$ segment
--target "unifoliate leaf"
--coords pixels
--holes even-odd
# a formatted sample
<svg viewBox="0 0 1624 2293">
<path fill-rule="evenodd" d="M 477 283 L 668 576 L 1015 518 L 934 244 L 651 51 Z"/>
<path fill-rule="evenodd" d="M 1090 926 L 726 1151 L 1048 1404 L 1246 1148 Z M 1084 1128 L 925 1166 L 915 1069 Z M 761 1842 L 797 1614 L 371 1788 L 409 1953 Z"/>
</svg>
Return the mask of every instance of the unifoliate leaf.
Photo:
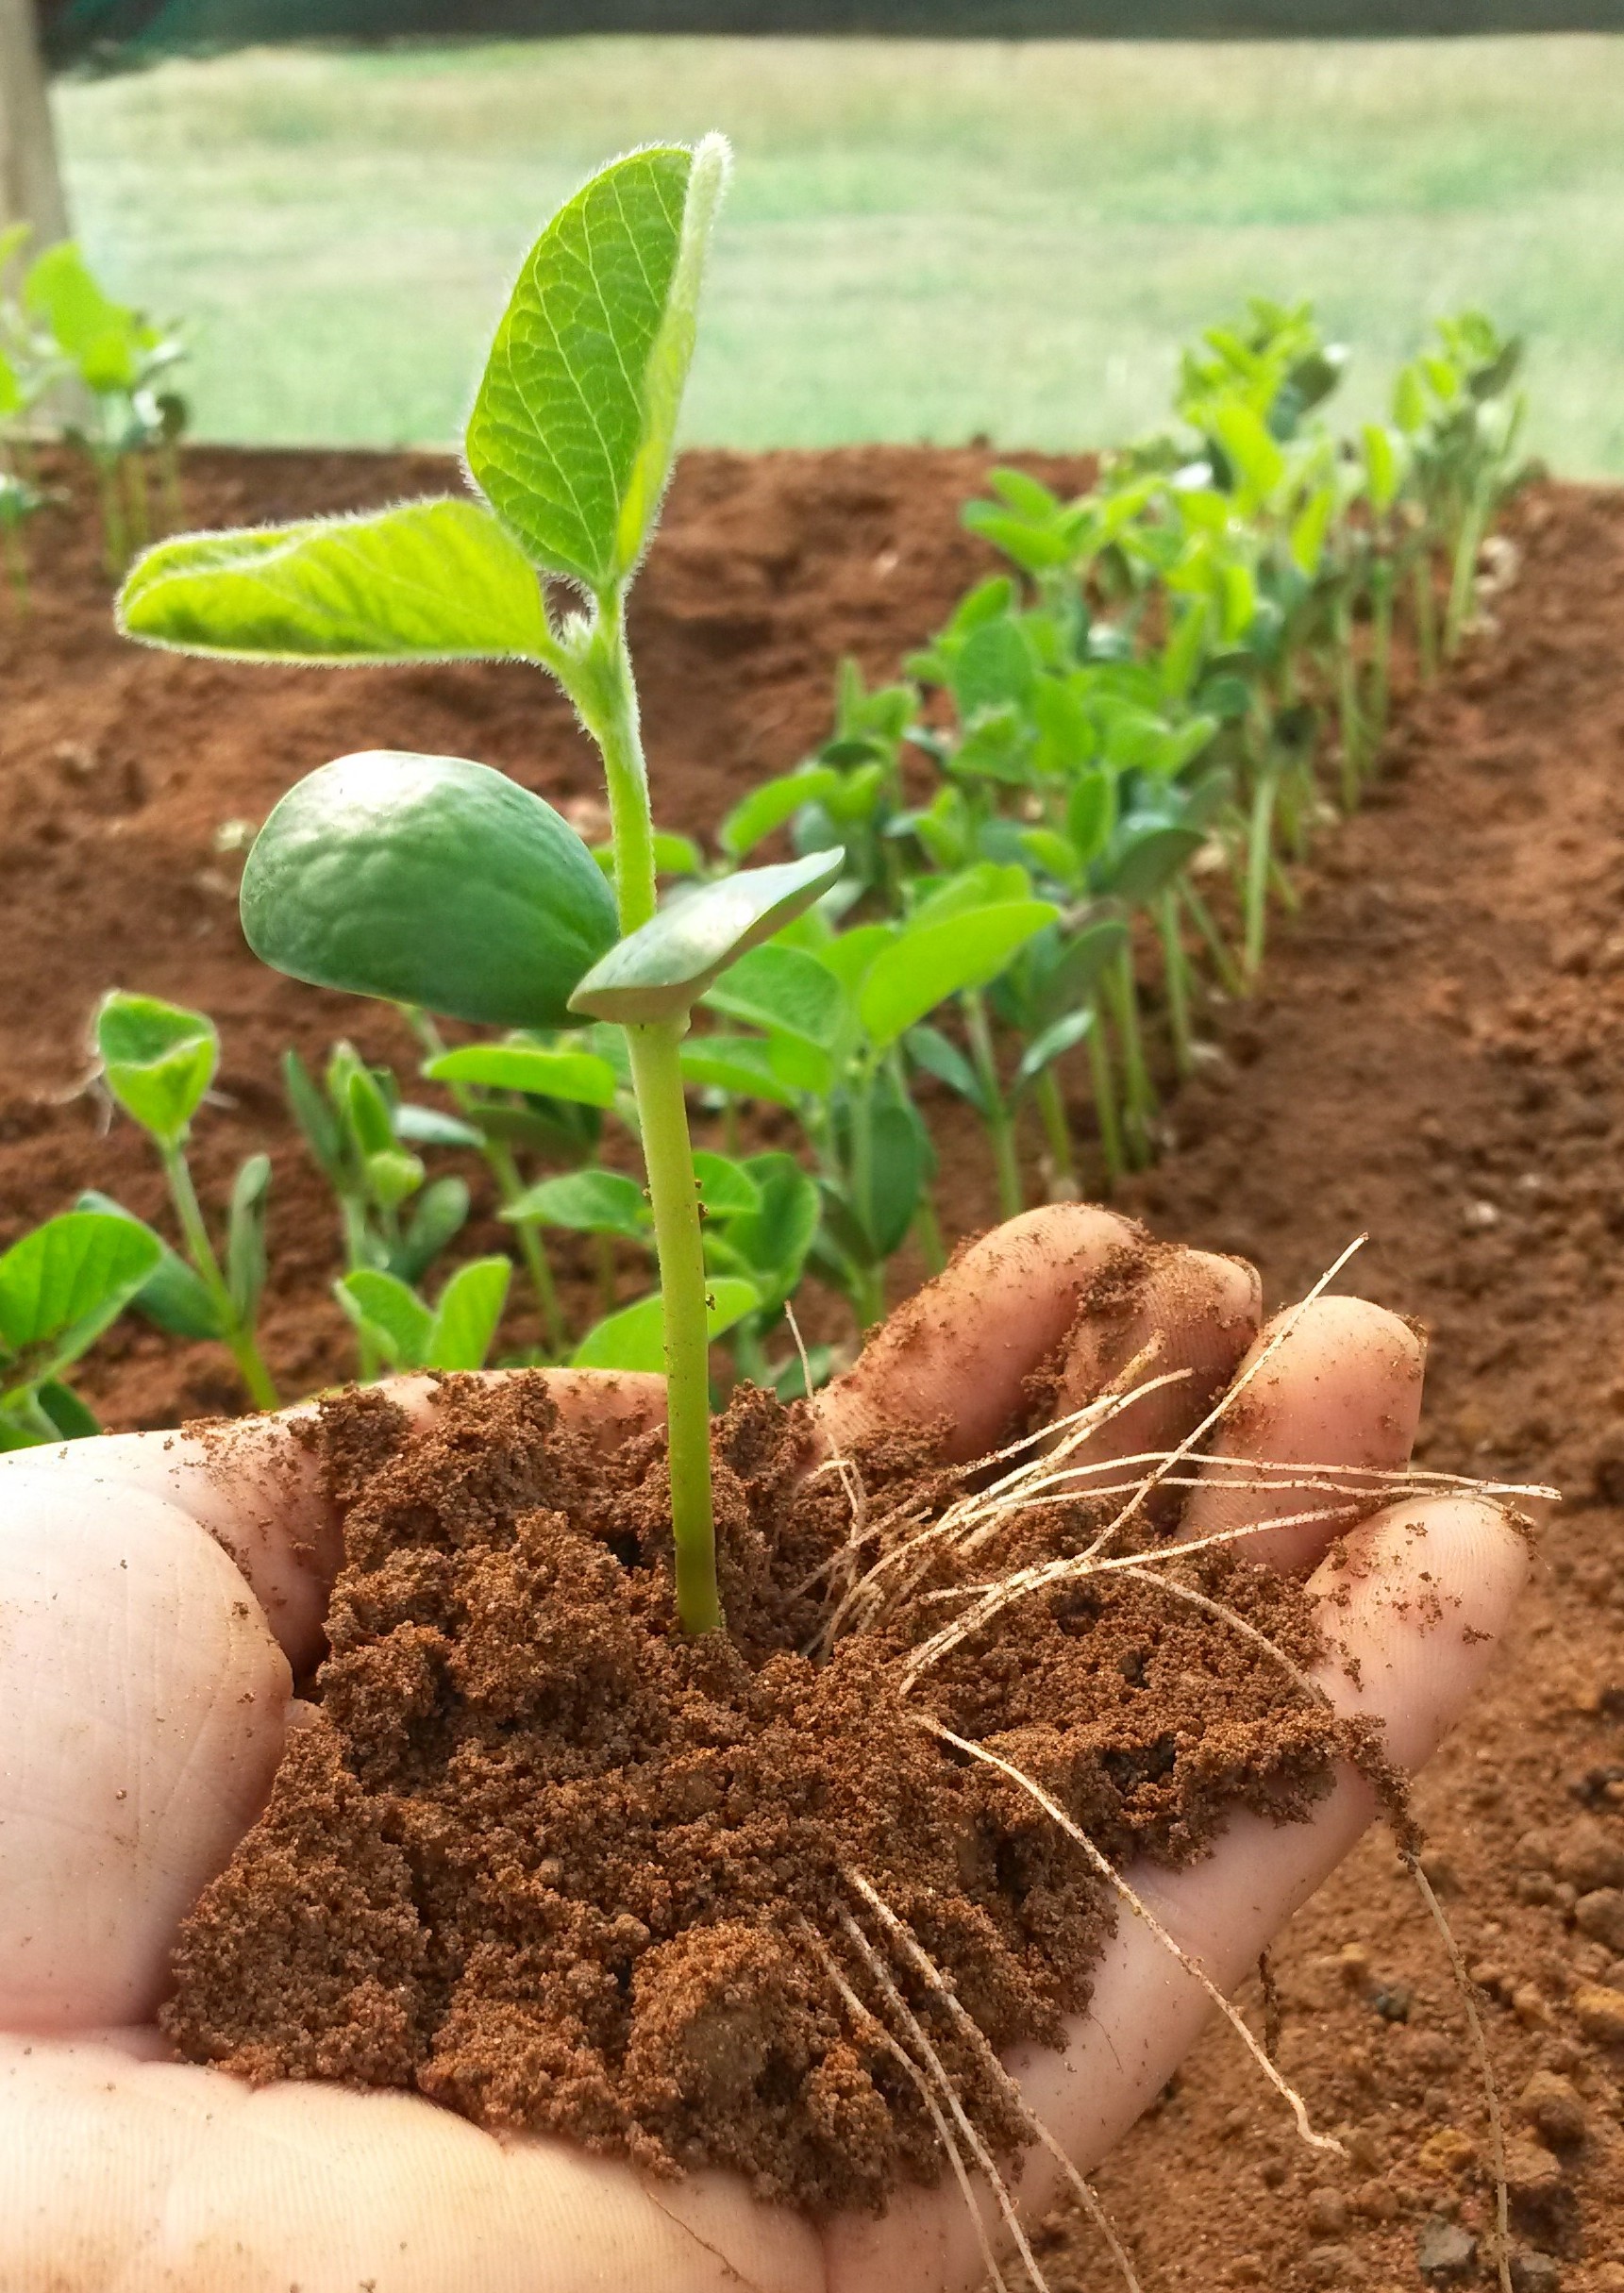
<svg viewBox="0 0 1624 2293">
<path fill-rule="evenodd" d="M 848 998 L 854 996 L 879 955 L 896 940 L 897 927 L 887 922 L 855 926 L 815 949 L 816 960 L 830 973 Z"/>
<path fill-rule="evenodd" d="M 648 923 L 611 948 L 582 979 L 571 998 L 571 1009 L 624 1024 L 639 1024 L 686 1013 L 724 969 L 811 904 L 832 884 L 841 872 L 844 855 L 836 851 L 728 876 L 678 895 Z"/>
<path fill-rule="evenodd" d="M 282 1067 L 284 1086 L 291 1112 L 316 1162 L 332 1181 L 343 1175 L 344 1144 L 338 1118 L 327 1097 L 316 1085 L 296 1050 L 291 1048 L 283 1053 Z"/>
<path fill-rule="evenodd" d="M 707 1150 L 695 1150 L 693 1158 L 701 1204 L 711 1218 L 729 1218 L 760 1209 L 760 1191 L 746 1166 L 737 1160 Z"/>
<path fill-rule="evenodd" d="M 431 1080 L 490 1089 L 521 1091 L 531 1095 L 606 1108 L 612 1106 L 617 1086 L 616 1074 L 605 1060 L 590 1052 L 550 1050 L 540 1046 L 478 1044 L 460 1046 L 431 1058 L 422 1071 Z"/>
<path fill-rule="evenodd" d="M 65 1441 L 94 1437 L 103 1430 L 93 1413 L 78 1396 L 58 1380 L 48 1380 L 36 1390 L 34 1400 L 59 1437 Z"/>
<path fill-rule="evenodd" d="M 408 1146 L 477 1149 L 484 1143 L 481 1131 L 470 1123 L 438 1109 L 405 1101 L 392 1109 L 392 1121 L 395 1138 Z"/>
<path fill-rule="evenodd" d="M 601 1320 L 581 1342 L 571 1358 L 573 1366 L 661 1373 L 665 1369 L 662 1297 L 657 1293 Z M 762 1302 L 755 1283 L 738 1277 L 718 1277 L 710 1283 L 707 1303 L 708 1333 L 712 1342 Z"/>
<path fill-rule="evenodd" d="M 133 1298 L 161 1262 L 161 1244 L 147 1229 L 128 1217 L 76 1210 L 52 1218 L 16 1242 L 0 1258 L 0 1344 L 11 1359 L 0 1372 L 0 1385 L 11 1389 L 49 1379 L 84 1351 Z"/>
<path fill-rule="evenodd" d="M 706 241 L 727 173 L 727 145 L 714 136 L 695 150 L 668 145 L 637 152 L 604 168 L 558 211 L 531 249 L 497 331 L 465 438 L 469 467 L 487 496 L 539 565 L 600 594 L 631 573 L 652 530 L 669 472 L 677 414 L 691 358 Z"/>
<path fill-rule="evenodd" d="M 984 1118 L 989 1112 L 986 1095 L 979 1078 L 968 1060 L 947 1037 L 933 1028 L 922 1024 L 908 1029 L 904 1040 L 909 1055 L 923 1069 L 967 1100 Z"/>
<path fill-rule="evenodd" d="M 512 1271 L 511 1262 L 503 1255 L 491 1255 L 462 1265 L 451 1278 L 439 1298 L 427 1346 L 425 1365 L 442 1371 L 473 1371 L 483 1367 L 494 1342 L 507 1297 Z"/>
<path fill-rule="evenodd" d="M 483 504 L 456 498 L 421 500 L 354 517 L 313 520 L 282 527 L 186 535 L 162 542 L 142 555 L 126 578 L 115 611 L 126 635 L 172 649 L 232 658 L 333 663 L 518 657 L 536 661 L 550 650 L 540 584 L 523 552 Z"/>
<path fill-rule="evenodd" d="M 1086 867 L 1107 845 L 1116 818 L 1117 788 L 1114 776 L 1109 771 L 1089 771 L 1079 776 L 1068 795 L 1066 813 L 1067 837 L 1080 862 Z"/>
<path fill-rule="evenodd" d="M 728 1221 L 727 1238 L 747 1265 L 760 1291 L 762 1308 L 773 1311 L 794 1293 L 819 1225 L 820 1198 L 816 1185 L 791 1154 L 770 1153 L 749 1158 L 745 1166 L 759 1190 L 759 1208 Z"/>
<path fill-rule="evenodd" d="M 807 805 L 824 800 L 841 786 L 841 774 L 829 766 L 804 766 L 759 784 L 725 816 L 717 831 L 717 845 L 732 858 L 741 859 Z"/>
<path fill-rule="evenodd" d="M 415 1284 L 465 1223 L 470 1208 L 470 1190 L 462 1179 L 448 1176 L 430 1181 L 417 1197 L 403 1238 L 390 1257 L 388 1270 L 408 1283 Z"/>
<path fill-rule="evenodd" d="M 920 886 L 920 896 L 909 921 L 909 929 L 945 921 L 954 915 L 1002 901 L 1030 898 L 1031 891 L 1030 874 L 1022 862 L 1007 862 L 984 859 L 948 878 Z M 1014 835 L 1018 840 L 1022 832 L 1015 828 Z"/>
<path fill-rule="evenodd" d="M 871 1166 L 868 1198 L 861 1201 L 854 1194 L 851 1204 L 868 1246 L 871 1264 L 887 1258 L 902 1246 L 923 1196 L 929 1151 L 920 1119 L 913 1107 L 892 1096 L 879 1096 L 871 1111 Z"/>
<path fill-rule="evenodd" d="M 260 1152 L 246 1159 L 237 1173 L 229 1202 L 226 1268 L 227 1289 L 240 1320 L 251 1326 L 256 1316 L 267 1272 L 265 1228 L 266 1203 L 272 1174 L 269 1157 Z"/>
<path fill-rule="evenodd" d="M 775 942 L 751 949 L 724 974 L 703 997 L 707 1007 L 749 1024 L 792 1034 L 822 1048 L 830 1046 L 838 1029 L 843 1001 L 840 987 L 826 964 L 805 950 Z"/>
<path fill-rule="evenodd" d="M 1084 1039 L 1095 1023 L 1095 1013 L 1089 1006 L 1063 1013 L 1025 1046 L 1015 1074 L 1015 1090 L 1020 1091 L 1037 1080 L 1055 1061 Z"/>
<path fill-rule="evenodd" d="M 136 378 L 135 356 L 139 332 L 133 312 L 109 299 L 95 281 L 75 243 L 65 241 L 44 250 L 30 266 L 25 282 L 24 302 L 28 313 L 46 326 L 59 347 L 72 359 L 86 385 L 92 391 L 130 388 Z"/>
<path fill-rule="evenodd" d="M 1066 940 L 1054 933 L 1033 944 L 1033 967 L 1039 974 L 1034 985 L 1035 1006 L 1042 1024 L 1046 1025 L 1091 999 L 1104 975 L 1130 942 L 1127 925 L 1115 919 L 1107 919 L 1091 925 Z"/>
<path fill-rule="evenodd" d="M 343 1100 L 353 1138 L 364 1155 L 386 1153 L 394 1148 L 395 1135 L 392 1107 L 375 1073 L 352 1053 L 345 1066 L 343 1082 Z"/>
<path fill-rule="evenodd" d="M 707 1035 L 684 1041 L 679 1057 L 684 1081 L 696 1088 L 721 1091 L 734 1096 L 757 1098 L 791 1109 L 796 1107 L 800 1089 L 781 1073 L 775 1063 L 771 1044 L 763 1038 L 730 1035 Z"/>
<path fill-rule="evenodd" d="M 645 1239 L 652 1230 L 652 1213 L 644 1189 L 635 1180 L 620 1173 L 595 1167 L 553 1178 L 535 1184 L 504 1209 L 501 1215 L 511 1222 L 534 1221 L 576 1230 L 613 1234 L 634 1240 Z"/>
<path fill-rule="evenodd" d="M 1183 868 L 1206 840 L 1199 830 L 1175 826 L 1155 826 L 1129 829 L 1107 861 L 1108 888 L 1119 898 L 1134 905 L 1154 898 Z"/>
<path fill-rule="evenodd" d="M 879 957 L 863 982 L 858 996 L 859 1014 L 872 1041 L 881 1048 L 894 1042 L 945 998 L 971 986 L 983 986 L 996 978 L 1024 944 L 1060 912 L 1050 902 L 1013 899 L 957 913 L 942 920 L 910 928 Z"/>
<path fill-rule="evenodd" d="M 262 960 L 298 979 L 486 1024 L 542 1027 L 566 1025 L 570 991 L 615 939 L 614 899 L 583 841 L 552 807 L 495 771 L 466 760 L 370 751 L 336 761 L 298 782 L 276 805 L 250 852 L 241 893 L 244 935 Z"/>
<path fill-rule="evenodd" d="M 338 1302 L 358 1330 L 370 1336 L 384 1358 L 393 1368 L 411 1369 L 426 1365 L 435 1317 L 406 1283 L 382 1269 L 361 1268 L 348 1273 L 333 1285 Z"/>
<path fill-rule="evenodd" d="M 222 1333 L 222 1320 L 216 1301 L 196 1272 L 154 1231 L 112 1198 L 95 1190 L 86 1190 L 75 1198 L 75 1209 L 125 1218 L 150 1236 L 159 1254 L 154 1270 L 131 1298 L 131 1307 L 157 1327 L 175 1335 L 197 1339 L 218 1338 Z"/>
<path fill-rule="evenodd" d="M 192 1118 L 216 1070 L 219 1049 L 217 1032 L 208 1017 L 149 997 L 114 991 L 105 997 L 96 1013 L 95 1031 L 105 1083 L 118 1103 L 162 1146 L 175 1146 L 185 1137 Z"/>
</svg>

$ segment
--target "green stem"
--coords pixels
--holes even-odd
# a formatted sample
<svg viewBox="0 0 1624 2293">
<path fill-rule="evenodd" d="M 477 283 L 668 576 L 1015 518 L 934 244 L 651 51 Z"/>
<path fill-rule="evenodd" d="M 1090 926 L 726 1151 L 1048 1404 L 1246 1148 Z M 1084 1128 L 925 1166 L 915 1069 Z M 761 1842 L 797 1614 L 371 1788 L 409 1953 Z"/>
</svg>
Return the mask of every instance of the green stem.
<svg viewBox="0 0 1624 2293">
<path fill-rule="evenodd" d="M 697 1192 L 679 1057 L 685 1020 L 670 1019 L 627 1028 L 652 1206 L 663 1306 L 667 1385 L 668 1451 L 678 1610 L 682 1628 L 692 1635 L 716 1630 L 722 1622 L 716 1578 L 711 1477 L 707 1287 Z"/>
<path fill-rule="evenodd" d="M 922 1197 L 913 1223 L 915 1239 L 925 1260 L 929 1274 L 933 1277 L 946 1271 L 946 1252 L 935 1207 L 929 1192 Z"/>
<path fill-rule="evenodd" d="M 1124 1135 L 1132 1167 L 1143 1168 L 1153 1159 L 1149 1122 L 1157 1102 L 1145 1060 L 1131 949 L 1125 946 L 1113 962 L 1108 977 L 1122 1055 Z"/>
<path fill-rule="evenodd" d="M 967 990 L 962 996 L 968 1040 L 983 1099 L 983 1116 L 993 1151 L 1001 1217 L 1006 1219 L 1020 1215 L 1026 1206 L 1013 1122 L 1003 1095 L 983 996 L 977 990 Z"/>
<path fill-rule="evenodd" d="M 1391 636 L 1393 613 L 1393 585 L 1391 569 L 1383 567 L 1379 576 L 1373 578 L 1371 651 L 1370 655 L 1368 720 L 1373 752 L 1384 741 L 1387 729 L 1390 701 Z"/>
<path fill-rule="evenodd" d="M 97 466 L 103 529 L 103 568 L 110 579 L 120 579 L 127 565 L 130 554 L 118 478 L 117 465 L 103 460 Z"/>
<path fill-rule="evenodd" d="M 1158 900 L 1159 924 L 1164 957 L 1168 1017 L 1176 1069 L 1180 1078 L 1188 1078 L 1194 1071 L 1193 1036 L 1189 1007 L 1189 966 L 1180 929 L 1178 895 L 1170 886 Z"/>
<path fill-rule="evenodd" d="M 1424 546 L 1415 560 L 1412 572 L 1413 596 L 1419 671 L 1423 683 L 1431 684 L 1436 677 L 1438 664 L 1436 610 L 1431 552 Z"/>
<path fill-rule="evenodd" d="M 1057 1198 L 1073 1199 L 1078 1194 L 1078 1175 L 1075 1151 L 1063 1096 L 1052 1063 L 1042 1070 L 1033 1090 L 1048 1149 L 1052 1179 Z"/>
<path fill-rule="evenodd" d="M 701 1224 L 680 1063 L 686 1016 L 627 1028 L 651 1199 L 663 1308 L 670 1491 L 678 1618 L 689 1634 L 718 1629 L 723 1622 L 716 1581 L 710 1448 L 709 1338 Z M 615 882 L 621 934 L 628 937 L 655 916 L 657 901 L 652 820 L 635 685 L 625 638 L 623 593 L 618 589 L 599 594 L 594 630 L 569 688 L 603 754 L 615 850 Z"/>
<path fill-rule="evenodd" d="M 1231 953 L 1207 903 L 1187 876 L 1180 879 L 1179 888 L 1186 908 L 1210 955 L 1222 991 L 1237 998 L 1245 993 L 1244 983 Z"/>
<path fill-rule="evenodd" d="M 183 1237 L 193 1266 L 208 1290 L 221 1320 L 223 1332 L 251 1402 L 260 1410 L 274 1411 L 280 1406 L 277 1393 L 262 1360 L 254 1336 L 238 1313 L 210 1242 L 184 1153 L 178 1146 L 160 1146 L 161 1161 Z"/>
<path fill-rule="evenodd" d="M 1242 969 L 1247 990 L 1256 984 L 1264 958 L 1266 929 L 1266 906 L 1272 857 L 1273 814 L 1279 781 L 1279 770 L 1271 766 L 1261 771 L 1255 783 L 1248 824 L 1245 888 L 1245 936 Z"/>
<path fill-rule="evenodd" d="M 133 555 L 146 546 L 150 530 L 150 515 L 145 456 L 137 450 L 123 457 L 126 496 L 128 507 L 129 555 Z"/>
<path fill-rule="evenodd" d="M 567 1333 L 550 1263 L 536 1222 L 527 1217 L 511 1219 L 530 1282 L 537 1298 L 548 1351 L 560 1357 L 567 1347 Z M 504 1140 L 486 1138 L 482 1154 L 493 1175 L 503 1208 L 511 1208 L 526 1192 L 510 1143 Z"/>
<path fill-rule="evenodd" d="M 1339 720 L 1341 750 L 1341 792 L 1344 812 L 1349 814 L 1358 808 L 1364 776 L 1364 736 L 1359 711 L 1357 665 L 1351 612 L 1347 598 L 1338 599 L 1335 628 Z"/>
<path fill-rule="evenodd" d="M 1126 1165 L 1116 1091 L 1102 1004 L 1097 996 L 1093 1005 L 1093 1022 L 1086 1038 L 1089 1050 L 1092 1088 L 1105 1174 L 1106 1192 L 1110 1193 L 1125 1172 Z"/>
<path fill-rule="evenodd" d="M 1482 498 L 1474 498 L 1466 512 L 1455 546 L 1444 633 L 1444 657 L 1452 658 L 1456 653 L 1471 615 L 1477 561 L 1487 520 Z"/>
</svg>

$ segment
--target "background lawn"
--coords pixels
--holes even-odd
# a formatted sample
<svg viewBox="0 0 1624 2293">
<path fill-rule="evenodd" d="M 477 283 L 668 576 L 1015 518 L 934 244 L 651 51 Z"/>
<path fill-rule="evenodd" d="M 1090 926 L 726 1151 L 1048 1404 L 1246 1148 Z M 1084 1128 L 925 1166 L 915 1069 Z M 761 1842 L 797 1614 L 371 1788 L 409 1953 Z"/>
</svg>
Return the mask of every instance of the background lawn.
<svg viewBox="0 0 1624 2293">
<path fill-rule="evenodd" d="M 1226 46 L 602 40 L 348 53 L 267 50 L 59 85 L 56 99 L 80 234 L 115 292 L 195 325 L 194 403 L 201 434 L 241 441 L 392 444 L 452 439 L 510 273 L 545 210 L 596 160 L 636 141 L 725 127 L 742 162 L 723 224 L 687 421 L 690 440 L 751 447 L 885 439 L 1074 446 L 1132 435 L 1162 410 L 1178 342 L 1253 292 L 1313 298 L 1357 352 L 1348 402 L 1371 411 L 1431 314 L 1475 301 L 1532 339 L 1535 447 L 1569 475 L 1624 473 L 1624 38 Z"/>
</svg>

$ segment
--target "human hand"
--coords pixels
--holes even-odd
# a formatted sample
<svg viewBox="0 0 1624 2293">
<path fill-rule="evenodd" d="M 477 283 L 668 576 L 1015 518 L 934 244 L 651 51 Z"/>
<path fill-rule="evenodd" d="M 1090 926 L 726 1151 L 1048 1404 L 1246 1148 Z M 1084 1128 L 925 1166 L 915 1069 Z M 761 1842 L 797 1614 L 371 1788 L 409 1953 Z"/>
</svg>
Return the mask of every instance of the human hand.
<svg viewBox="0 0 1624 2293">
<path fill-rule="evenodd" d="M 253 2089 L 224 2073 L 171 2061 L 154 2022 L 178 1923 L 263 1803 L 287 1728 L 293 1673 L 312 1664 L 342 1542 L 307 1455 L 279 1419 L 257 1419 L 204 1436 L 123 1435 L 0 1461 L 0 2261 L 6 2293 L 584 2293 L 587 2286 L 658 2285 L 662 2293 L 961 2293 L 980 2275 L 980 2244 L 956 2186 L 902 2189 L 880 2219 L 845 2216 L 822 2225 L 762 2205 L 722 2173 L 663 2183 L 552 2139 L 498 2139 L 416 2096 L 291 2082 Z M 879 1421 L 948 1419 L 958 1458 L 992 1449 L 1022 1409 L 1025 1380 L 1066 1343 L 1054 1414 L 1080 1408 L 1156 1333 L 1162 1368 L 1190 1369 L 1107 1431 L 1136 1450 L 1180 1440 L 1258 1342 L 1256 1279 L 1234 1262 L 1167 1250 L 1128 1298 L 1097 1280 L 1131 1230 L 1098 1210 L 1059 1205 L 998 1229 L 892 1320 L 821 1404 L 831 1440 L 844 1446 Z M 1364 1522 L 1348 1540 L 1320 1684 L 1340 1709 L 1381 1718 L 1390 1757 L 1413 1770 L 1456 1716 L 1493 1649 L 1522 1580 L 1525 1548 L 1494 1507 L 1469 1497 L 1410 1500 Z M 1421 1346 L 1403 1323 L 1358 1300 L 1323 1298 L 1306 1309 L 1249 1389 L 1243 1424 L 1217 1436 L 1251 1459 L 1395 1468 L 1406 1462 L 1420 1405 Z M 1207 1997 L 1137 1918 L 1122 1921 L 1063 2052 L 1029 2048 L 1011 2064 L 1034 2112 L 1085 2170 L 1159 2092 L 1207 2017 Z M 1141 1866 L 1127 1876 L 1176 1940 L 1226 1989 L 1359 1836 L 1375 1810 L 1368 1786 L 1348 1770 L 1309 1821 L 1282 1828 L 1237 1815 L 1211 1857 L 1183 1872 Z M 661 1381 L 559 1372 L 554 1387 L 568 1416 L 611 1440 L 658 1417 Z M 1216 1482 L 1191 1495 L 1182 1527 L 1197 1533 L 1299 1510 L 1297 1493 L 1224 1490 Z M 1331 1541 L 1330 1524 L 1263 1531 L 1248 1550 L 1308 1576 Z M 1050 2201 L 1059 2171 L 1039 2152 L 1017 2183 L 1024 2211 Z M 1458 1629 L 1430 1629 L 1421 1574 Z"/>
</svg>

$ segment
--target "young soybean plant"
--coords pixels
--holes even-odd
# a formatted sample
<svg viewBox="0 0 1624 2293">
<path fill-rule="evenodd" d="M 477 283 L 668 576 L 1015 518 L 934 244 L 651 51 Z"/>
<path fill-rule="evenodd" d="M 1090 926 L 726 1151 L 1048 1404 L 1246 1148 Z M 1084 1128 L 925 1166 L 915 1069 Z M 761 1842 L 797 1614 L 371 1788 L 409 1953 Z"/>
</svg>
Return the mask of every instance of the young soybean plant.
<svg viewBox="0 0 1624 2293">
<path fill-rule="evenodd" d="M 709 1439 L 707 1273 L 679 1052 L 691 1007 L 728 965 L 816 899 L 840 872 L 838 850 L 701 884 L 657 912 L 653 821 L 626 628 L 627 594 L 655 527 L 673 460 L 677 417 L 693 349 L 705 248 L 729 163 L 726 142 L 712 136 L 695 147 L 654 146 L 611 163 L 560 209 L 529 253 L 495 337 L 466 433 L 467 466 L 483 497 L 415 501 L 374 515 L 169 542 L 132 571 L 121 599 L 122 627 L 138 639 L 216 655 L 323 662 L 521 657 L 549 671 L 568 695 L 603 757 L 613 835 L 614 895 L 584 841 L 547 805 L 498 773 L 461 759 L 378 753 L 338 760 L 297 785 L 274 811 L 250 856 L 241 891 L 244 931 L 261 957 L 293 976 L 475 1022 L 544 1031 L 582 1015 L 625 1027 L 645 1157 L 661 1286 L 678 1610 L 689 1632 L 718 1627 Z"/>
</svg>

